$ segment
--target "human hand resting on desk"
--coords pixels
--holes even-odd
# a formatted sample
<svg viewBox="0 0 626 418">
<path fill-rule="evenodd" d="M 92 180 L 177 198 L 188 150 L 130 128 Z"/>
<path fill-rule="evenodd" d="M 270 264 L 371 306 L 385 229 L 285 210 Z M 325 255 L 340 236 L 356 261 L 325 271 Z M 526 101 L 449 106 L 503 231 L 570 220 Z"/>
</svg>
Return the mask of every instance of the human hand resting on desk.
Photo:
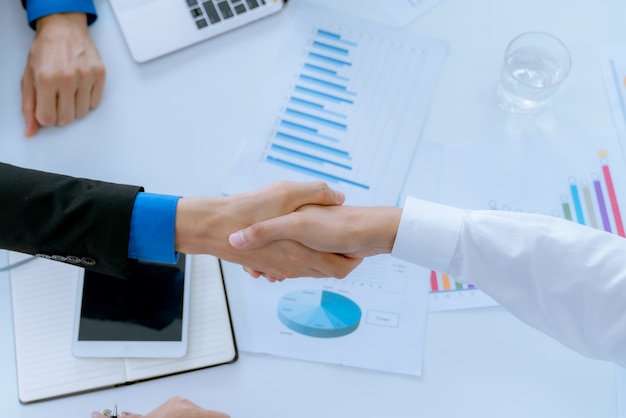
<svg viewBox="0 0 626 418">
<path fill-rule="evenodd" d="M 233 247 L 242 250 L 250 250 L 262 248 L 278 240 L 294 240 L 311 249 L 319 251 L 340 254 L 350 257 L 360 258 L 391 252 L 399 225 L 402 209 L 395 207 L 368 207 L 307 205 L 292 213 L 257 223 L 234 233 L 228 239 Z M 246 265 L 246 269 L 254 278 L 269 272 Z M 281 280 L 281 278 L 269 276 L 270 281 Z"/>
<path fill-rule="evenodd" d="M 227 418 L 230 416 L 223 413 L 204 409 L 184 398 L 178 397 L 174 397 L 163 404 L 146 415 L 145 418 Z M 119 417 L 130 418 L 143 418 L 143 415 L 126 412 L 122 412 Z M 90 418 L 108 418 L 108 417 L 99 412 L 93 412 Z"/>
<path fill-rule="evenodd" d="M 273 236 L 272 242 L 267 242 L 251 250 L 241 250 L 230 245 L 229 236 L 233 232 L 259 222 L 289 214 L 306 205 L 341 205 L 345 199 L 344 195 L 331 189 L 322 181 L 301 183 L 282 181 L 252 192 L 220 198 L 180 198 L 177 208 L 175 246 L 177 251 L 187 254 L 207 253 L 244 266 L 250 271 L 257 271 L 275 279 L 281 279 L 295 277 L 344 277 L 361 263 L 361 259 L 327 252 L 318 251 L 293 240 L 283 239 Z"/>
<path fill-rule="evenodd" d="M 105 69 L 96 47 L 90 37 L 87 26 L 87 16 L 83 13 L 60 13 L 41 17 L 36 22 L 36 35 L 31 47 L 21 84 L 22 94 L 22 111 L 25 121 L 25 136 L 29 137 L 35 135 L 41 126 L 68 125 L 75 119 L 84 117 L 89 111 L 99 105 L 103 91 L 105 79 Z"/>
</svg>

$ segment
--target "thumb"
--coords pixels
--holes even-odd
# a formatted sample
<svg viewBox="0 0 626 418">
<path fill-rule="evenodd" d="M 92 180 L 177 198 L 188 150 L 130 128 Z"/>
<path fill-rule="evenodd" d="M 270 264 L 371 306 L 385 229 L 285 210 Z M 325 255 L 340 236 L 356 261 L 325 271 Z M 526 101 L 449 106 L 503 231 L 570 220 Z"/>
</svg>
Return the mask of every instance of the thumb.
<svg viewBox="0 0 626 418">
<path fill-rule="evenodd" d="M 248 227 L 233 233 L 229 236 L 229 243 L 235 248 L 245 250 L 258 248 L 268 244 L 274 241 L 285 239 L 291 239 L 291 220 L 294 214 L 293 213 L 282 216 L 256 223 Z"/>
</svg>

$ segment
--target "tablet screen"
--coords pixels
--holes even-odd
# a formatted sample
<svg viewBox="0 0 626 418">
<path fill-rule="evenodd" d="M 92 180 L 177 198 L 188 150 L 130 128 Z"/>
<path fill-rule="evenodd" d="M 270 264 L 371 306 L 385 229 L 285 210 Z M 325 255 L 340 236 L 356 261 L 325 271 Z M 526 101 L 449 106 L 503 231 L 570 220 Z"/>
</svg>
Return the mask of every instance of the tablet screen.
<svg viewBox="0 0 626 418">
<path fill-rule="evenodd" d="M 78 344 L 94 342 L 90 346 L 97 347 L 96 342 L 107 342 L 105 353 L 100 350 L 93 351 L 98 356 L 115 356 L 124 355 L 115 349 L 115 342 L 137 342 L 141 348 L 141 342 L 182 342 L 186 336 L 186 330 L 184 324 L 185 314 L 185 256 L 181 255 L 177 264 L 164 264 L 140 262 L 128 278 L 123 279 L 85 270 L 82 285 L 82 290 L 75 340 Z M 145 345 L 147 352 L 138 353 L 136 349 L 128 351 L 129 355 L 150 357 L 165 356 L 160 350 L 155 351 L 153 345 Z M 82 352 L 86 357 L 90 354 Z"/>
</svg>

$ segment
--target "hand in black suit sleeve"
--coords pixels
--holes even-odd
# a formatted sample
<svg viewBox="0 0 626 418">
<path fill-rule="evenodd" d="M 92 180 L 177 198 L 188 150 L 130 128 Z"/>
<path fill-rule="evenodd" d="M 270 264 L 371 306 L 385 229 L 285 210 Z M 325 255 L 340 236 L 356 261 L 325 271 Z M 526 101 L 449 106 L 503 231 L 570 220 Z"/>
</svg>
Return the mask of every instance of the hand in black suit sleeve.
<svg viewBox="0 0 626 418">
<path fill-rule="evenodd" d="M 132 268 L 135 260 L 128 259 L 128 246 L 132 211 L 136 194 L 144 189 L 140 187 L 115 184 L 48 173 L 16 167 L 11 165 L 0 163 L 0 248 L 36 255 L 74 264 L 110 275 L 123 276 Z"/>
</svg>

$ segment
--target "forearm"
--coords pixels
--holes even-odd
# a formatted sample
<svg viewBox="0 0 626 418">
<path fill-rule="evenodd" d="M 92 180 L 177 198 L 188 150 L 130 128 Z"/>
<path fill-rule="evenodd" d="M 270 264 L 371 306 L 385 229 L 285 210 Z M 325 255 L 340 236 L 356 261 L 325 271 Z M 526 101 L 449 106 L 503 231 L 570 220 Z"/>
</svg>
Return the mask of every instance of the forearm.
<svg viewBox="0 0 626 418">
<path fill-rule="evenodd" d="M 48 257 L 59 256 L 55 259 L 80 265 L 108 274 L 123 276 L 132 266 L 132 261 L 127 258 L 131 214 L 135 197 L 141 187 L 121 185 L 30 170 L 0 163 L 0 190 L 2 214 L 0 218 L 0 247 L 11 250 Z"/>
<path fill-rule="evenodd" d="M 584 354 L 626 365 L 626 310 L 623 305 L 626 298 L 626 240 L 614 235 L 550 216 L 495 211 L 467 211 L 446 207 L 433 207 L 426 203 L 414 200 L 405 205 L 406 218 L 413 218 L 415 222 L 411 222 L 403 216 L 399 236 L 413 235 L 415 249 L 420 247 L 427 255 L 411 253 L 411 248 L 394 248 L 393 254 L 436 270 L 449 274 L 457 280 L 474 284 L 484 291 L 525 322 Z"/>
</svg>

